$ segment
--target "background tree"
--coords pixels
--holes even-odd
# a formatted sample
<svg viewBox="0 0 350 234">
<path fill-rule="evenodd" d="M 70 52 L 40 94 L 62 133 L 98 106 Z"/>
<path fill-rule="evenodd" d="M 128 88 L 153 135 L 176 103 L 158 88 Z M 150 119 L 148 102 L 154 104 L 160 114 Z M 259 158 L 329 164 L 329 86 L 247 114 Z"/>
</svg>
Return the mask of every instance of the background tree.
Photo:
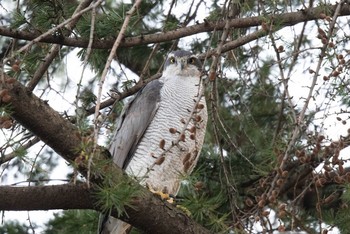
<svg viewBox="0 0 350 234">
<path fill-rule="evenodd" d="M 267 232 L 291 230 L 325 234 L 327 230 L 338 229 L 343 233 L 349 232 L 350 170 L 344 153 L 349 144 L 348 128 L 349 92 L 349 23 L 350 7 L 348 1 L 311 1 L 307 4 L 302 1 L 135 1 L 130 2 L 98 1 L 31 0 L 27 1 L 1 1 L 2 13 L 0 31 L 1 80 L 0 85 L 0 123 L 1 127 L 0 160 L 1 169 L 0 210 L 25 210 L 64 209 L 69 211 L 57 213 L 43 228 L 46 233 L 96 232 L 98 211 L 106 210 L 144 231 L 154 233 L 226 233 L 231 230 L 241 233 Z M 203 60 L 207 82 L 206 94 L 210 117 L 206 138 L 199 163 L 192 175 L 185 178 L 175 203 L 186 208 L 188 214 L 162 201 L 138 186 L 110 163 L 108 153 L 100 146 L 107 145 L 110 133 L 123 105 L 123 100 L 136 92 L 151 80 L 159 78 L 165 56 L 171 51 L 178 49 L 192 50 Z M 6 222 L 0 229 L 0 233 L 26 233 L 38 230 L 35 223 Z M 51 173 L 64 165 L 63 158 L 70 169 L 60 175 L 62 185 L 48 186 L 55 183 Z M 79 56 L 83 70 L 72 75 L 68 58 Z M 156 218 L 163 222 L 152 223 Z"/>
</svg>

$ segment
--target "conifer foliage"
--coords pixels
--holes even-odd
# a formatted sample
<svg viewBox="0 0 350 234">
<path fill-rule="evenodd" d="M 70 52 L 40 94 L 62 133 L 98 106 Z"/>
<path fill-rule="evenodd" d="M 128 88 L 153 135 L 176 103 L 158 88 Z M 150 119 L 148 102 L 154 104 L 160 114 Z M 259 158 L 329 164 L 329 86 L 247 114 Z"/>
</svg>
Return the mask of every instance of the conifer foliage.
<svg viewBox="0 0 350 234">
<path fill-rule="evenodd" d="M 288 231 L 312 233 L 327 233 L 331 229 L 350 234 L 350 190 L 350 168 L 347 148 L 350 144 L 349 110 L 350 2 L 345 0 L 335 1 L 267 1 L 143 0 L 122 1 L 94 0 L 69 1 L 63 0 L 2 0 L 0 6 L 0 209 L 4 211 L 0 233 L 96 233 L 99 211 L 107 212 L 135 226 L 133 233 L 267 233 Z M 197 167 L 191 175 L 184 175 L 182 185 L 174 204 L 169 204 L 147 191 L 113 165 L 106 150 L 115 122 L 126 100 L 150 81 L 159 78 L 166 55 L 176 49 L 190 50 L 203 60 L 209 118 L 205 141 Z M 27 223 L 6 220 L 7 211 L 45 210 L 63 209 L 44 224 L 31 222 L 30 215 Z M 72 57 L 80 59 L 72 65 Z"/>
</svg>

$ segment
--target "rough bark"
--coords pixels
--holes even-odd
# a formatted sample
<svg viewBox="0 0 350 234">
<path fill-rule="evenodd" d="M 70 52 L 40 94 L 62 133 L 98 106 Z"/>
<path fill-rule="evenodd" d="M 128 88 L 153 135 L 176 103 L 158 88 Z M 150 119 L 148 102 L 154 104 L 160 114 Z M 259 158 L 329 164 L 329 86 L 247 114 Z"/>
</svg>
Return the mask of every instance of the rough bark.
<svg viewBox="0 0 350 234">
<path fill-rule="evenodd" d="M 0 198 L 1 196 L 0 210 L 24 211 L 27 210 L 39 210 L 62 209 L 94 209 L 93 203 L 94 199 L 86 185 L 81 184 L 79 185 L 67 184 L 65 185 L 41 186 L 28 186 L 24 187 L 4 186 L 0 186 Z"/>
<path fill-rule="evenodd" d="M 82 141 L 79 135 L 78 129 L 71 123 L 51 108 L 48 104 L 37 97 L 29 90 L 17 81 L 2 74 L 0 78 L 0 87 L 1 99 L 0 106 L 8 106 L 12 117 L 37 136 L 70 163 L 74 163 L 76 159 L 80 156 Z M 208 233 L 210 232 L 198 224 L 174 207 L 165 203 L 140 186 L 140 189 L 144 189 L 144 196 L 134 199 L 132 204 L 135 209 L 128 207 L 126 208 L 128 216 L 122 216 L 121 219 L 128 222 L 134 226 L 150 233 Z M 1 210 L 5 208 L 3 197 L 20 196 L 13 199 L 11 203 L 14 207 L 7 206 L 5 210 L 19 210 L 19 203 L 24 207 L 30 205 L 38 205 L 37 209 L 51 209 L 54 207 L 45 207 L 51 202 L 47 199 L 55 198 L 55 209 L 66 209 L 75 202 L 77 206 L 81 204 L 80 199 L 86 202 L 86 200 L 94 201 L 91 195 L 91 190 L 85 192 L 80 190 L 76 193 L 67 192 L 65 196 L 61 186 L 53 186 L 49 187 L 44 187 L 12 188 L 15 194 L 8 194 L 10 188 L 5 187 L 1 189 Z M 121 170 L 112 164 L 108 164 L 103 168 L 105 173 L 112 173 L 115 177 L 115 182 L 121 181 L 123 175 Z M 91 182 L 100 183 L 103 177 L 103 172 L 91 166 Z M 100 159 L 107 158 L 108 154 L 102 150 L 100 155 L 95 156 L 96 163 Z M 82 162 L 79 166 L 79 171 L 86 176 L 87 166 Z M 60 197 L 65 198 L 72 193 L 71 202 L 65 201 L 59 201 Z M 67 187 L 66 189 L 72 192 L 73 187 Z M 88 208 L 100 209 L 92 205 Z M 111 213 L 116 216 L 116 211 Z M 27 196 L 22 197 L 23 194 L 27 194 Z"/>
<path fill-rule="evenodd" d="M 95 205 L 96 200 L 91 189 L 87 188 L 86 184 L 74 185 L 65 184 L 67 185 L 42 186 L 22 187 L 0 186 L 0 198 L 1 196 L 0 210 L 14 210 L 18 211 L 31 210 L 68 209 L 99 209 Z M 148 233 L 162 234 L 163 233 L 209 233 L 207 230 L 197 224 L 182 212 L 177 210 L 174 206 L 166 202 L 162 202 L 157 198 L 151 194 L 141 199 L 135 199 L 133 204 L 137 209 L 126 207 L 126 215 L 119 218 L 130 223 Z"/>
<path fill-rule="evenodd" d="M 11 116 L 23 126 L 32 132 L 69 162 L 73 162 L 80 152 L 80 147 L 81 139 L 77 128 L 66 119 L 62 118 L 60 114 L 52 109 L 47 102 L 43 101 L 37 97 L 28 89 L 14 79 L 6 77 L 4 82 L 0 85 L 0 90 L 6 90 L 6 93 L 9 95 L 10 99 L 9 103 L 2 101 L 0 104 L 2 106 L 9 105 Z"/>
</svg>

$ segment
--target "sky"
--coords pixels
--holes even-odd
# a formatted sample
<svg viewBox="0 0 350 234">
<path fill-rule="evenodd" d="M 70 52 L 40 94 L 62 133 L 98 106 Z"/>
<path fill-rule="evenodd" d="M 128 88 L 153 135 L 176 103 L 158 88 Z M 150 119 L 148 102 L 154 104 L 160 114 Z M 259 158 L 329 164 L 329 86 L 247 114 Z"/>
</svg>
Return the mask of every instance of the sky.
<svg viewBox="0 0 350 234">
<path fill-rule="evenodd" d="M 307 74 L 310 67 L 311 61 L 307 61 L 303 64 L 298 64 L 299 68 L 296 72 L 292 74 L 292 79 L 289 85 L 290 92 L 296 105 L 301 107 L 303 104 L 303 98 L 306 94 L 311 81 L 311 76 Z M 75 85 L 80 78 L 82 73 L 82 65 L 81 61 L 77 56 L 78 50 L 74 50 L 67 56 L 66 61 L 67 67 L 59 75 L 63 77 L 63 79 L 71 79 L 70 85 Z M 16 219 L 22 222 L 27 222 L 29 217 L 32 222 L 40 224 L 45 220 L 52 216 L 52 213 L 58 211 L 33 211 L 29 212 L 7 212 L 2 216 L 5 223 L 7 220 Z M 346 135 L 349 124 L 345 125 L 340 124 L 336 119 L 337 115 L 328 115 L 329 117 L 325 119 L 326 114 L 319 116 L 319 121 L 324 124 L 324 132 L 333 139 L 337 139 L 341 135 Z M 66 110 L 71 104 L 75 97 L 75 93 L 66 94 L 65 99 L 62 99 L 57 93 L 49 92 L 49 95 L 43 98 L 49 100 L 63 100 L 61 102 L 53 101 L 48 102 L 55 110 L 60 111 Z M 57 179 L 63 179 L 69 170 L 64 162 L 52 173 L 52 178 Z M 179 46 L 183 48 L 189 49 L 189 41 L 200 39 L 201 35 L 200 34 L 192 37 L 187 37 L 181 40 L 180 40 Z M 110 74 L 107 77 L 107 81 L 103 88 L 103 93 L 105 97 L 114 82 L 114 78 Z M 7 3 L 15 4 L 13 1 L 1 1 L 2 7 L 0 5 L 0 16 L 7 13 L 6 9 L 10 11 L 11 7 Z M 89 80 L 96 75 L 89 69 L 84 70 L 84 80 Z M 197 19 L 200 23 L 208 14 L 208 10 L 204 8 L 198 12 L 201 12 Z M 182 5 L 184 1 L 179 1 L 176 12 L 180 15 L 183 8 L 188 9 L 188 6 Z M 27 179 L 23 177 L 23 178 L 10 179 L 5 182 L 8 184 L 20 181 L 24 181 Z M 287 28 L 280 31 L 276 34 L 283 35 L 290 33 L 291 28 Z M 310 106 L 315 108 L 321 102 L 325 100 L 315 100 Z M 350 148 L 342 151 L 341 155 L 345 157 L 350 154 Z M 138 79 L 135 75 L 128 71 L 127 72 L 128 79 Z M 326 111 L 331 113 L 338 110 L 339 106 L 336 106 L 331 109 Z M 55 88 L 59 89 L 60 84 L 54 82 L 50 84 Z M 111 66 L 117 70 L 119 70 L 119 65 L 115 62 Z M 271 54 L 262 54 L 260 58 L 265 58 L 272 55 L 272 51 Z M 309 30 L 308 34 L 314 34 L 316 29 L 307 29 Z M 296 25 L 295 30 L 296 32 L 300 31 L 301 25 Z M 35 146 L 32 151 L 35 152 L 42 144 Z M 101 145 L 105 143 L 105 139 L 101 138 L 100 141 Z M 338 232 L 335 230 L 330 233 L 334 234 Z M 318 88 L 323 84 L 320 81 Z M 40 232 L 41 229 L 35 230 Z M 299 78 L 303 76 L 303 80 Z M 310 107 L 309 111 L 313 109 Z"/>
<path fill-rule="evenodd" d="M 61 83 L 55 83 L 55 80 L 61 81 L 67 79 L 71 80 L 70 86 L 75 85 L 79 80 L 83 71 L 82 61 L 76 56 L 80 49 L 74 49 L 66 58 L 66 67 L 64 71 L 60 71 L 58 75 L 62 77 L 62 79 L 55 79 L 51 81 L 51 88 L 59 90 Z M 48 211 L 32 211 L 28 212 L 24 211 L 20 212 L 10 211 L 6 211 L 0 220 L 0 221 L 5 222 L 8 220 L 16 220 L 28 224 L 28 218 L 33 223 L 41 225 L 49 219 L 55 212 L 59 212 L 61 210 L 52 210 Z M 42 98 L 49 101 L 49 105 L 58 112 L 63 111 L 70 107 L 74 100 L 76 93 L 66 93 L 64 98 L 55 92 L 50 92 Z M 51 178 L 56 180 L 49 184 L 57 184 L 59 180 L 64 179 L 67 173 L 71 171 L 61 159 L 60 165 L 56 167 L 52 174 Z M 15 7 L 16 2 L 12 1 L 1 1 L 2 7 L 0 5 L 0 16 L 9 12 Z M 108 74 L 103 89 L 103 96 L 106 97 L 110 89 L 115 82 L 115 78 Z M 88 66 L 84 71 L 83 76 L 85 81 L 87 81 L 96 76 L 96 75 Z M 21 178 L 10 178 L 4 182 L 8 184 L 16 183 L 21 181 L 25 182 L 27 178 L 23 177 Z M 180 41 L 180 46 L 184 48 L 190 49 L 188 45 L 188 40 L 196 39 L 198 35 Z M 126 73 L 127 79 L 133 79 L 138 80 L 137 76 L 131 72 L 125 69 Z M 208 11 L 204 8 L 200 11 L 202 16 L 199 16 L 198 20 L 202 20 Z M 120 71 L 119 65 L 114 61 L 111 66 L 117 71 Z M 36 152 L 43 144 L 41 143 L 31 149 L 32 152 Z M 106 142 L 106 138 L 101 137 L 98 142 L 103 146 Z M 35 230 L 38 234 L 43 229 L 39 227 Z M 24 186 L 28 183 L 22 183 L 18 185 Z M 184 10 L 178 10 L 178 14 Z M 180 5 L 180 9 L 185 6 Z M 97 88 L 96 86 L 95 95 L 97 92 Z M 73 109 L 70 110 L 74 113 Z M 61 100 L 59 102 L 55 100 Z"/>
</svg>

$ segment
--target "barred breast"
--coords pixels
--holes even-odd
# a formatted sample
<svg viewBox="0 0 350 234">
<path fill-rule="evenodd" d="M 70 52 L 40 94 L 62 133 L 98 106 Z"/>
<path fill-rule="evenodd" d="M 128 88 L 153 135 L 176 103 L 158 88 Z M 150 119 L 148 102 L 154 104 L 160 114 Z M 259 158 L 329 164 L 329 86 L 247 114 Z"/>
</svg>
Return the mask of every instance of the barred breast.
<svg viewBox="0 0 350 234">
<path fill-rule="evenodd" d="M 202 86 L 199 78 L 185 76 L 173 76 L 169 80 L 161 80 L 164 84 L 161 90 L 161 99 L 159 107 L 153 119 L 140 142 L 131 161 L 125 170 L 128 175 L 136 178 L 141 184 L 149 186 L 156 190 L 164 190 L 169 193 L 175 195 L 178 191 L 181 175 L 191 172 L 198 159 L 198 156 L 202 147 L 207 121 L 207 111 L 204 96 L 198 101 Z"/>
</svg>

